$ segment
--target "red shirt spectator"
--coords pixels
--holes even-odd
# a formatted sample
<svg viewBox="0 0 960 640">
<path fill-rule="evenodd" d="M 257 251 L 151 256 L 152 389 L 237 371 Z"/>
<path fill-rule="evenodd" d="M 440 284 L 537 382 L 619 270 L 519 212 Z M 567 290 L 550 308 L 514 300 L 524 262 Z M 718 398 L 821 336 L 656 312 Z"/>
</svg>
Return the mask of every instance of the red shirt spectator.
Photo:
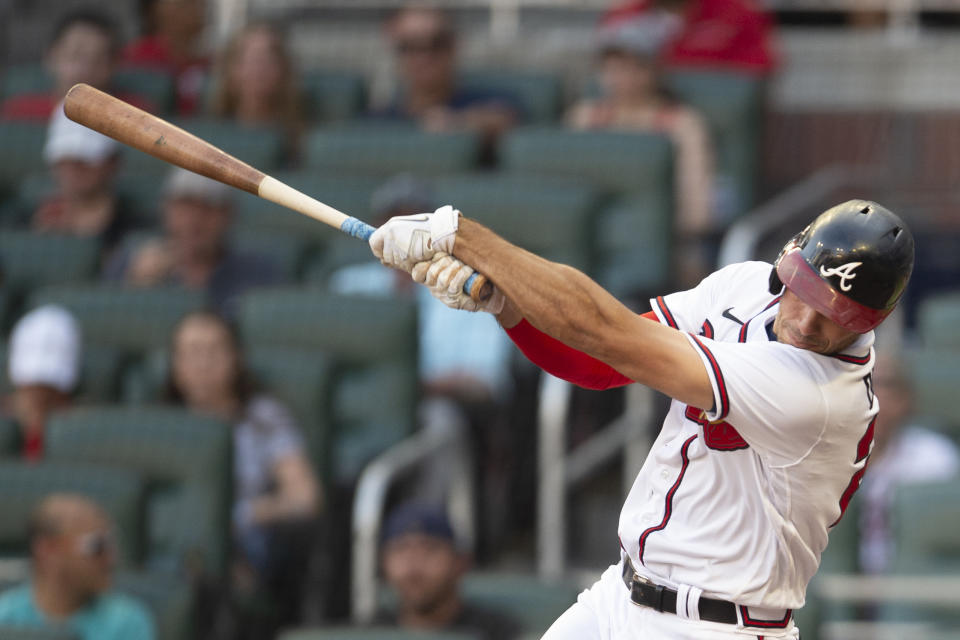
<svg viewBox="0 0 960 640">
<path fill-rule="evenodd" d="M 63 16 L 55 26 L 45 61 L 52 85 L 48 91 L 13 95 L 0 105 L 0 118 L 49 122 L 55 108 L 70 87 L 77 83 L 83 82 L 104 90 L 148 111 L 152 110 L 152 105 L 140 96 L 111 90 L 111 84 L 120 48 L 119 35 L 115 25 L 108 15 L 92 10 L 81 10 Z"/>
<path fill-rule="evenodd" d="M 126 48 L 123 55 L 123 64 L 130 67 L 141 67 L 168 72 L 174 77 L 177 97 L 176 112 L 182 116 L 193 115 L 199 110 L 209 61 L 202 53 L 202 38 L 206 25 L 206 0 L 178 0 L 174 2 L 162 0 L 142 0 L 140 4 L 143 35 Z"/>
<path fill-rule="evenodd" d="M 195 58 L 187 60 L 177 60 L 171 55 L 170 50 L 160 35 L 143 36 L 129 45 L 123 53 L 123 65 L 130 67 L 139 67 L 168 72 L 174 77 L 176 92 L 176 112 L 180 115 L 194 115 L 199 110 L 209 62 L 206 58 Z"/>
<path fill-rule="evenodd" d="M 678 33 L 666 47 L 663 59 L 667 67 L 703 68 L 738 71 L 756 75 L 766 75 L 775 68 L 777 61 L 772 42 L 772 24 L 768 15 L 751 0 L 632 0 L 609 11 L 603 20 L 604 24 L 630 18 L 644 12 L 656 10 L 676 12 L 682 20 Z"/>
</svg>

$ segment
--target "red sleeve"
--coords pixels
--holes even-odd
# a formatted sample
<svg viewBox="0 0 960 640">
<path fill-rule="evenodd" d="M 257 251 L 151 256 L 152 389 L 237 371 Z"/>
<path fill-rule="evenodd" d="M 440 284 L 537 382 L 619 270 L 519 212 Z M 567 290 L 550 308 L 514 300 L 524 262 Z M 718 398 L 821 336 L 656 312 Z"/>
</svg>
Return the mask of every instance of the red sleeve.
<svg viewBox="0 0 960 640">
<path fill-rule="evenodd" d="M 506 330 L 507 334 L 528 359 L 545 371 L 564 380 L 588 389 L 601 390 L 632 384 L 632 380 L 624 376 L 608 365 L 582 352 L 572 348 L 540 331 L 524 319 L 514 327 Z M 649 310 L 643 317 L 657 321 L 655 313 Z"/>
</svg>

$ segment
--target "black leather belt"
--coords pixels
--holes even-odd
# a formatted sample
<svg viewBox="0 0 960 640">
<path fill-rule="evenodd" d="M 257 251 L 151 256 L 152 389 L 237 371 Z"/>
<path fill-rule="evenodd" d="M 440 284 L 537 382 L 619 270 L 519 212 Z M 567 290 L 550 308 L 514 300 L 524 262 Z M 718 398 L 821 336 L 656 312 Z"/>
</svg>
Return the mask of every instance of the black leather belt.
<svg viewBox="0 0 960 640">
<path fill-rule="evenodd" d="M 630 595 L 632 602 L 638 605 L 649 607 L 661 612 L 676 614 L 677 591 L 654 583 L 646 578 L 636 574 L 629 558 L 625 557 L 623 563 L 622 578 L 624 583 L 630 591 Z M 731 624 L 736 624 L 738 620 L 735 605 L 731 602 L 709 598 L 701 597 L 698 604 L 699 620 Z"/>
</svg>

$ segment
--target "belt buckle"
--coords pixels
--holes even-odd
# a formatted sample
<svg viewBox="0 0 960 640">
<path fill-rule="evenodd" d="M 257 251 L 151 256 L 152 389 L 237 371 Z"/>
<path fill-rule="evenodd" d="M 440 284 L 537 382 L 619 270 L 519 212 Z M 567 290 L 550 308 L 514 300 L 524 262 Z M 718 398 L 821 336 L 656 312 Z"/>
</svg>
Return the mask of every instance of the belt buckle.
<svg viewBox="0 0 960 640">
<path fill-rule="evenodd" d="M 633 580 L 638 583 L 654 588 L 656 596 L 656 601 L 651 607 L 657 611 L 662 613 L 664 611 L 663 606 L 663 595 L 665 588 L 664 586 L 655 583 L 646 577 L 640 575 L 634 571 L 633 574 Z"/>
</svg>

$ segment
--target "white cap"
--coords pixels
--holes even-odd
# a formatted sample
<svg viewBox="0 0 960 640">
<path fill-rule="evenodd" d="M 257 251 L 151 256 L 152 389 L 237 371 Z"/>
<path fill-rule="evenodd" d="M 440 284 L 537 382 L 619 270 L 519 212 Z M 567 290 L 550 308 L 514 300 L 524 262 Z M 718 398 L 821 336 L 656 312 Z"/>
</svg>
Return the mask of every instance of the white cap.
<svg viewBox="0 0 960 640">
<path fill-rule="evenodd" d="M 74 159 L 93 164 L 100 164 L 118 152 L 120 148 L 120 143 L 70 119 L 64 114 L 62 103 L 55 108 L 48 127 L 47 137 L 43 153 L 44 160 L 50 165 L 65 159 Z"/>
<path fill-rule="evenodd" d="M 42 385 L 53 387 L 64 393 L 70 393 L 76 385 L 79 373 L 81 339 L 79 326 L 73 316 L 64 308 L 53 305 L 45 305 L 28 313 L 19 320 L 12 331 L 9 347 L 9 377 L 13 386 Z"/>
<path fill-rule="evenodd" d="M 620 50 L 644 58 L 656 58 L 662 51 L 665 46 L 676 34 L 682 25 L 682 20 L 671 12 L 665 11 L 651 11 L 636 15 L 632 15 L 617 19 L 601 26 L 599 42 L 601 51 Z"/>
</svg>

